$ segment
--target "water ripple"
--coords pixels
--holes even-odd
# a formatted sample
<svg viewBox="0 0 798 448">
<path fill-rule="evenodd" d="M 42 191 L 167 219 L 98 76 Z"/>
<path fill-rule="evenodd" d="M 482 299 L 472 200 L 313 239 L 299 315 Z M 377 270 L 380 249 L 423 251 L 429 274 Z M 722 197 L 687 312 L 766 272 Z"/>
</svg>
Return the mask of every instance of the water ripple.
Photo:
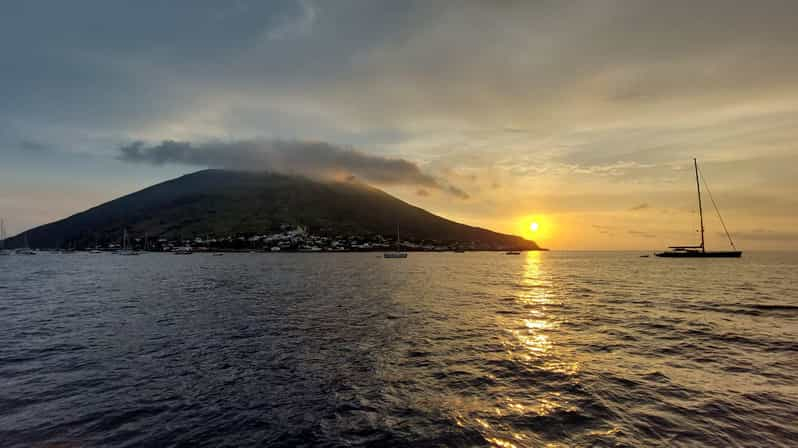
<svg viewBox="0 0 798 448">
<path fill-rule="evenodd" d="M 399 263 L 365 254 L 230 254 L 226 257 L 147 255 L 132 257 L 80 255 L 0 258 L 0 435 L 4 446 L 341 446 L 652 447 L 705 446 L 788 447 L 798 440 L 798 289 L 798 258 L 793 254 L 753 254 L 735 263 L 673 263 L 621 253 L 530 253 L 523 257 L 472 253 L 464 254 L 415 254 Z"/>
</svg>

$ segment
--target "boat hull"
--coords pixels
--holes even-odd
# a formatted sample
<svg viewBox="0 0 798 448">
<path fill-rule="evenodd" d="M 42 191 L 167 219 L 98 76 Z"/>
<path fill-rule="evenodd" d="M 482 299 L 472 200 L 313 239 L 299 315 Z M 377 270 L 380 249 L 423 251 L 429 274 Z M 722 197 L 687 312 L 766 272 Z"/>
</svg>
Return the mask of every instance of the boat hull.
<svg viewBox="0 0 798 448">
<path fill-rule="evenodd" d="M 682 252 L 677 252 L 664 252 L 654 254 L 658 257 L 671 258 L 740 258 L 742 254 L 742 251 L 712 251 L 700 252 L 696 251 Z"/>
<path fill-rule="evenodd" d="M 394 259 L 407 258 L 407 253 L 398 252 L 396 253 L 384 253 L 384 258 L 389 259 Z"/>
</svg>

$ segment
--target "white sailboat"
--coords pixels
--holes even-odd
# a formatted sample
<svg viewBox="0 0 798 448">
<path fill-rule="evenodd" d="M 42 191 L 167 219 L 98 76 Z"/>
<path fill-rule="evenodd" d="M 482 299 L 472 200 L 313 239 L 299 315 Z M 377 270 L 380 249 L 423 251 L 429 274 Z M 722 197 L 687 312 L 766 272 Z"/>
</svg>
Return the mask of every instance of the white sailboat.
<svg viewBox="0 0 798 448">
<path fill-rule="evenodd" d="M 122 249 L 116 252 L 118 255 L 131 256 L 139 255 L 141 253 L 130 248 L 129 240 L 126 228 L 123 231 L 123 244 Z"/>
<path fill-rule="evenodd" d="M 407 258 L 408 254 L 400 250 L 399 226 L 397 224 L 397 231 L 396 250 L 392 252 L 384 252 L 384 258 L 389 259 L 400 259 Z"/>
</svg>

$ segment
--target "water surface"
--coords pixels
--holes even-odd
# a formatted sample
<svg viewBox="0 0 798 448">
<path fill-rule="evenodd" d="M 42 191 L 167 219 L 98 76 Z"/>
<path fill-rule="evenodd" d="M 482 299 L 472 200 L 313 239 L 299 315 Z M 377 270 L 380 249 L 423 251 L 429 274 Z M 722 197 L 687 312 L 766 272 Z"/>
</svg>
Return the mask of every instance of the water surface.
<svg viewBox="0 0 798 448">
<path fill-rule="evenodd" d="M 763 447 L 794 446 L 798 432 L 798 255 L 789 253 L 746 253 L 741 260 L 672 260 L 640 257 L 634 253 L 550 252 L 508 256 L 496 253 L 412 253 L 407 260 L 384 260 L 377 254 L 228 254 L 224 256 L 147 254 L 137 257 L 80 254 L 0 257 L 0 440 L 3 446 L 551 446 L 674 446 Z"/>
</svg>

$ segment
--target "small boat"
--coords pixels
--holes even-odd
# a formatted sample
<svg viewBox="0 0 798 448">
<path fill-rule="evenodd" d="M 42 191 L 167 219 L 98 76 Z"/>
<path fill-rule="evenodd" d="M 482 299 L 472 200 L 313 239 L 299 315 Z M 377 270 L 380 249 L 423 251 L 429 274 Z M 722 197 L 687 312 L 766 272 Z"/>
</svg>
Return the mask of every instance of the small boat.
<svg viewBox="0 0 798 448">
<path fill-rule="evenodd" d="M 6 249 L 5 246 L 6 234 L 5 229 L 4 222 L 1 218 L 0 221 L 0 256 L 6 256 L 11 255 L 11 251 Z"/>
<path fill-rule="evenodd" d="M 183 247 L 178 247 L 174 249 L 173 253 L 176 255 L 189 255 L 193 254 L 193 249 L 189 246 L 181 246 Z"/>
<path fill-rule="evenodd" d="M 505 255 L 519 255 L 522 253 L 519 251 L 512 250 L 510 251 L 505 252 Z"/>
<path fill-rule="evenodd" d="M 224 253 L 216 252 L 218 253 L 213 253 L 213 256 L 217 257 L 224 256 Z"/>
<path fill-rule="evenodd" d="M 407 258 L 408 254 L 404 252 L 387 252 L 383 254 L 383 257 L 387 259 L 392 259 Z"/>
<path fill-rule="evenodd" d="M 697 165 L 697 161 L 694 157 L 694 162 L 695 176 L 698 196 L 700 235 L 701 240 L 699 245 L 668 246 L 671 250 L 654 254 L 658 257 L 673 258 L 740 258 L 743 251 L 737 250 L 724 222 L 719 210 L 704 178 L 704 184 L 724 230 L 733 251 L 707 251 L 705 247 L 703 212 L 701 191 L 699 177 L 699 170 Z"/>
<path fill-rule="evenodd" d="M 383 254 L 383 258 L 388 259 L 403 259 L 408 257 L 407 253 L 400 250 L 399 226 L 397 224 L 397 231 L 396 250 L 392 252 L 386 252 Z"/>
<path fill-rule="evenodd" d="M 24 247 L 16 250 L 15 253 L 17 255 L 36 255 L 36 252 L 29 247 L 28 236 L 27 232 L 25 232 L 24 235 Z"/>
<path fill-rule="evenodd" d="M 127 232 L 125 227 L 123 231 L 123 235 L 122 248 L 116 252 L 117 255 L 130 256 L 137 256 L 141 253 L 132 249 L 131 249 Z"/>
<path fill-rule="evenodd" d="M 297 250 L 300 252 L 321 252 L 322 250 L 320 247 L 316 246 L 302 246 Z"/>
</svg>

